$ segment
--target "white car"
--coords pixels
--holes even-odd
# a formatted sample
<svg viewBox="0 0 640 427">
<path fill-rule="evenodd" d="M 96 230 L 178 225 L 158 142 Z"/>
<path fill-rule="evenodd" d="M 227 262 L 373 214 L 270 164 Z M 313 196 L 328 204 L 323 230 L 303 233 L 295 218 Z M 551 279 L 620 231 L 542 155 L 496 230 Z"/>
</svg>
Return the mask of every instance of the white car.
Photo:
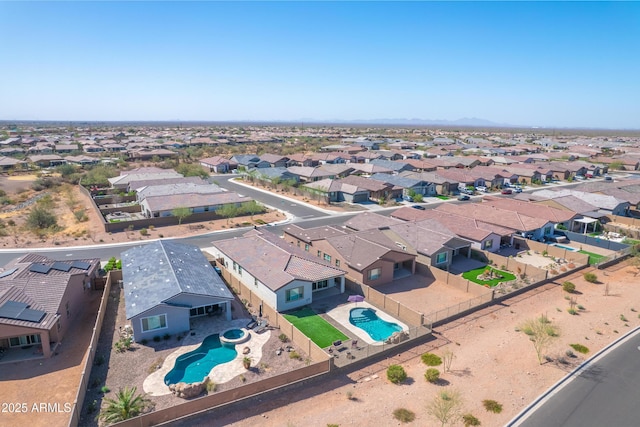
<svg viewBox="0 0 640 427">
<path fill-rule="evenodd" d="M 475 188 L 477 189 L 475 190 L 482 192 L 487 192 L 487 188 L 484 186 L 479 186 Z"/>
</svg>

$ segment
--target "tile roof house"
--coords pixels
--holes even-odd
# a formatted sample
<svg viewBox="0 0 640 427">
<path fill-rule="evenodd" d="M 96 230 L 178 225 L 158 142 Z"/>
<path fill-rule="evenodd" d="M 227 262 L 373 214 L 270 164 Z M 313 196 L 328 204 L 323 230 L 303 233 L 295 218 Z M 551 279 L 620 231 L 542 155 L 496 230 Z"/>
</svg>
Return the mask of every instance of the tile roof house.
<svg viewBox="0 0 640 427">
<path fill-rule="evenodd" d="M 380 181 L 397 187 L 402 188 L 402 196 L 407 197 L 413 193 L 425 196 L 433 196 L 437 194 L 435 184 L 422 180 L 396 175 L 382 174 L 376 173 L 369 178 L 371 179 Z"/>
<path fill-rule="evenodd" d="M 149 339 L 166 334 L 180 334 L 190 330 L 191 318 L 208 315 L 221 315 L 231 321 L 231 302 L 234 296 L 197 246 L 162 240 L 154 242 L 122 252 L 122 267 L 126 317 L 131 323 L 135 340 Z"/>
<path fill-rule="evenodd" d="M 220 260 L 232 276 L 254 292 L 264 301 L 277 311 L 285 311 L 309 304 L 313 301 L 313 294 L 326 289 L 334 288 L 343 294 L 345 272 L 336 260 L 315 257 L 301 249 L 270 233 L 253 230 L 241 237 L 213 242 L 213 247 L 209 249 L 210 253 Z"/>
<path fill-rule="evenodd" d="M 227 173 L 238 167 L 236 162 L 221 156 L 213 156 L 199 160 L 200 165 L 216 173 Z"/>
<path fill-rule="evenodd" d="M 33 351 L 48 358 L 62 340 L 72 323 L 76 321 L 88 304 L 92 286 L 100 267 L 100 261 L 96 259 L 56 261 L 38 254 L 27 254 L 7 264 L 0 271 L 0 348 L 12 349 L 36 345 Z"/>
<path fill-rule="evenodd" d="M 322 179 L 304 185 L 304 188 L 311 190 L 311 192 L 323 198 L 330 203 L 340 202 L 357 203 L 361 203 L 369 201 L 370 192 L 368 189 L 359 187 L 355 185 L 342 182 L 342 180 L 328 179 Z"/>
<path fill-rule="evenodd" d="M 217 192 L 213 193 L 203 194 L 197 193 L 181 194 L 156 195 L 147 197 L 140 203 L 141 211 L 147 218 L 167 217 L 174 216 L 173 209 L 180 208 L 187 208 L 193 213 L 213 212 L 221 208 L 222 206 L 231 204 L 237 207 L 241 206 L 252 201 L 253 199 L 238 194 L 234 192 Z"/>
<path fill-rule="evenodd" d="M 612 195 L 579 191 L 571 189 L 566 189 L 546 190 L 533 191 L 530 196 L 535 197 L 539 200 L 544 199 L 554 199 L 568 195 L 572 195 L 596 207 L 599 212 L 606 214 L 610 214 L 622 216 L 628 216 L 630 205 L 629 201 L 616 198 Z"/>
</svg>

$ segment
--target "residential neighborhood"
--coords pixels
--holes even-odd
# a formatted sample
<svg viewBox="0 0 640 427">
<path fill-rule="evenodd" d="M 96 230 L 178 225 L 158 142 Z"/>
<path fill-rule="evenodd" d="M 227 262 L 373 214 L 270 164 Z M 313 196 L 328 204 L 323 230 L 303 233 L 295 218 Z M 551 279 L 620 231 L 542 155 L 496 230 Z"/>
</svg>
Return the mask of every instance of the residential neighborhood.
<svg viewBox="0 0 640 427">
<path fill-rule="evenodd" d="M 17 372 L 34 362 L 45 371 L 78 350 L 78 374 L 64 390 L 73 402 L 63 422 L 72 425 L 111 425 L 100 418 L 115 392 L 133 386 L 148 403 L 136 416 L 113 425 L 152 425 L 181 417 L 199 419 L 199 413 L 278 389 L 288 390 L 294 383 L 346 373 L 439 341 L 436 333 L 449 322 L 563 283 L 572 278 L 633 265 L 640 242 L 640 173 L 635 156 L 640 160 L 640 137 L 555 136 L 534 133 L 413 129 L 310 127 L 304 130 L 283 126 L 162 127 L 132 125 L 126 128 L 11 126 L 3 127 L 3 214 L 1 243 L 13 254 L 0 270 L 0 364 Z M 52 258 L 29 249 L 70 247 Z M 35 213 L 54 222 L 34 222 Z M 373 374 L 363 374 L 360 381 L 372 381 Z M 101 256 L 81 256 L 98 249 Z"/>
</svg>

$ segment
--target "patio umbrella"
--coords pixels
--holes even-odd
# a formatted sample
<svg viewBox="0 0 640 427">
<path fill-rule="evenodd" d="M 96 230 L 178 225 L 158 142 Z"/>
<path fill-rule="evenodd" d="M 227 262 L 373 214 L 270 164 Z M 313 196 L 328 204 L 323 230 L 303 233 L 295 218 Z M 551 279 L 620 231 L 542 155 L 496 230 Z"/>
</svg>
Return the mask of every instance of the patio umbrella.
<svg viewBox="0 0 640 427">
<path fill-rule="evenodd" d="M 357 306 L 357 302 L 361 302 L 365 300 L 364 296 L 360 295 L 351 295 L 348 297 L 348 301 L 356 303 L 356 307 Z"/>
</svg>

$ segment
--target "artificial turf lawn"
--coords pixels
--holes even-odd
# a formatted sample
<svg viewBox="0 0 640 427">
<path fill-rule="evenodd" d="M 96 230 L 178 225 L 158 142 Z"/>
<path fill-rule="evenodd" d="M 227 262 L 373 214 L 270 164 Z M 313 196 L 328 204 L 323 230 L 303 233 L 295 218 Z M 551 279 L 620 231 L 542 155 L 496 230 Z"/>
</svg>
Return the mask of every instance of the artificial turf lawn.
<svg viewBox="0 0 640 427">
<path fill-rule="evenodd" d="M 482 285 L 488 284 L 491 288 L 495 286 L 501 282 L 515 280 L 516 278 L 514 274 L 493 268 L 491 269 L 494 271 L 499 273 L 504 277 L 500 279 L 496 278 L 489 281 L 482 281 L 477 278 L 478 276 L 483 274 L 485 270 L 490 267 L 483 267 L 472 270 L 463 273 L 463 278 Z"/>
<path fill-rule="evenodd" d="M 340 340 L 344 341 L 350 339 L 309 308 L 303 308 L 303 309 L 284 315 L 283 316 L 317 345 L 321 348 L 329 347 L 335 341 Z"/>
<path fill-rule="evenodd" d="M 448 196 L 440 195 L 436 195 L 435 197 L 442 200 L 448 200 L 449 198 Z"/>
<path fill-rule="evenodd" d="M 598 254 L 597 254 L 582 250 L 577 251 L 583 254 L 588 254 L 589 256 L 589 265 L 593 265 L 599 262 L 606 256 Z"/>
</svg>

